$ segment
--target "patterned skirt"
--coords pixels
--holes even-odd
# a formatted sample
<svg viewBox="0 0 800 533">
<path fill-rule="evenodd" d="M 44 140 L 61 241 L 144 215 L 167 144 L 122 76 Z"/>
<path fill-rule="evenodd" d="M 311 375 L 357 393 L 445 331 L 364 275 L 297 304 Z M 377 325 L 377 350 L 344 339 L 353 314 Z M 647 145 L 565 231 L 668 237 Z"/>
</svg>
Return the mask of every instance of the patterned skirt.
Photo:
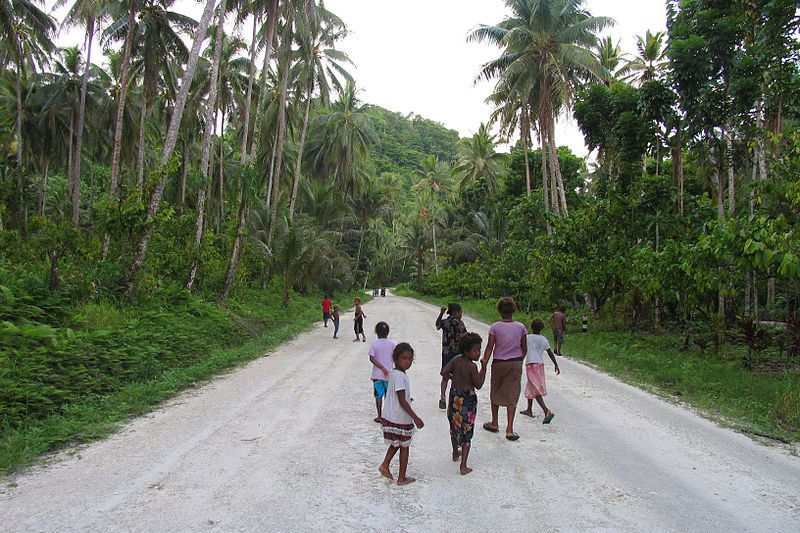
<svg viewBox="0 0 800 533">
<path fill-rule="evenodd" d="M 407 447 L 410 445 L 414 432 L 414 424 L 398 424 L 382 418 L 382 426 L 384 441 L 388 446 L 399 447 Z"/>
<path fill-rule="evenodd" d="M 474 427 L 477 411 L 477 396 L 474 389 L 466 390 L 459 390 L 451 388 L 448 406 L 448 418 L 450 426 L 450 433 L 456 440 L 461 445 L 470 443 L 474 433 Z"/>
</svg>

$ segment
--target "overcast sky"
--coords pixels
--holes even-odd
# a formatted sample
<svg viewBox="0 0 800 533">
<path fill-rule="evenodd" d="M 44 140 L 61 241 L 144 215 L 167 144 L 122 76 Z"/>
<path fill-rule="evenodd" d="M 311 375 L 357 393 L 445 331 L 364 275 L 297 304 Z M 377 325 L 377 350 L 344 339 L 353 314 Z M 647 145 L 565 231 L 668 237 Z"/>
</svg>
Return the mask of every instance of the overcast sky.
<svg viewBox="0 0 800 533">
<path fill-rule="evenodd" d="M 499 50 L 486 44 L 470 44 L 465 41 L 467 33 L 479 23 L 493 24 L 502 20 L 506 12 L 504 0 L 326 0 L 324 5 L 344 20 L 352 33 L 338 46 L 350 55 L 355 64 L 354 73 L 363 101 L 407 114 L 412 112 L 440 122 L 464 136 L 474 133 L 481 122 L 488 120 L 490 108 L 483 102 L 491 91 L 491 84 L 486 82 L 473 84 L 480 65 L 498 54 Z M 624 50 L 631 52 L 635 49 L 634 36 L 648 30 L 657 31 L 666 30 L 665 0 L 587 0 L 586 5 L 592 14 L 612 17 L 618 24 L 607 33 L 621 41 Z M 582 136 L 571 120 L 562 117 L 557 130 L 557 143 L 569 146 L 581 156 L 587 153 Z M 190 0 L 178 0 L 173 9 L 200 18 L 203 6 Z M 82 36 L 79 30 L 62 35 L 59 41 L 64 45 L 80 43 Z M 55 14 L 60 21 L 63 14 L 62 10 Z M 243 31 L 249 39 L 249 29 Z"/>
</svg>

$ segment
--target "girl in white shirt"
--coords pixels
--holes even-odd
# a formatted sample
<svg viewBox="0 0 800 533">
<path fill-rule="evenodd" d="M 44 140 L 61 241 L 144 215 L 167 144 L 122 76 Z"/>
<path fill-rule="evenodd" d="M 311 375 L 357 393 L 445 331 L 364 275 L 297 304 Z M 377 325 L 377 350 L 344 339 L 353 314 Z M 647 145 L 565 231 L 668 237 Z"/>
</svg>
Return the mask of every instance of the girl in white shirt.
<svg viewBox="0 0 800 533">
<path fill-rule="evenodd" d="M 409 454 L 409 448 L 413 435 L 415 426 L 420 429 L 424 426 L 424 422 L 416 414 L 411 407 L 410 403 L 411 399 L 410 385 L 406 371 L 411 367 L 414 357 L 414 349 L 407 343 L 400 343 L 394 349 L 392 357 L 395 368 L 389 373 L 387 389 L 382 411 L 382 422 L 384 439 L 388 447 L 383 463 L 379 466 L 379 472 L 388 479 L 394 480 L 389 468 L 391 462 L 398 450 L 400 451 L 398 485 L 413 483 L 416 479 L 406 476 Z"/>
<path fill-rule="evenodd" d="M 554 417 L 554 413 L 547 408 L 543 398 L 547 393 L 546 389 L 543 354 L 547 352 L 554 365 L 556 375 L 560 374 L 560 369 L 546 337 L 540 334 L 544 327 L 543 319 L 537 318 L 531 322 L 531 330 L 533 334 L 527 336 L 527 344 L 526 369 L 527 383 L 525 391 L 525 395 L 528 401 L 528 407 L 520 413 L 533 418 L 532 408 L 534 399 L 539 404 L 544 414 L 543 424 L 549 424 Z"/>
</svg>

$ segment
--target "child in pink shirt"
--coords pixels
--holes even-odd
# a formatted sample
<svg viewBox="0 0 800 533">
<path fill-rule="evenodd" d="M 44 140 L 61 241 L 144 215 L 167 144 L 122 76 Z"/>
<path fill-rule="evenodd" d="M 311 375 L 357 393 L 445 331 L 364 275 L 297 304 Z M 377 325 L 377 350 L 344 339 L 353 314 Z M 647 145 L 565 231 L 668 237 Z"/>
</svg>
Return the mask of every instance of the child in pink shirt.
<svg viewBox="0 0 800 533">
<path fill-rule="evenodd" d="M 373 366 L 372 371 L 371 378 L 373 382 L 373 391 L 376 404 L 377 416 L 374 421 L 378 423 L 382 423 L 382 409 L 383 399 L 387 392 L 389 374 L 393 367 L 392 354 L 397 342 L 388 339 L 390 328 L 386 322 L 380 321 L 375 327 L 375 332 L 378 338 L 371 345 L 369 349 L 369 359 Z"/>
</svg>

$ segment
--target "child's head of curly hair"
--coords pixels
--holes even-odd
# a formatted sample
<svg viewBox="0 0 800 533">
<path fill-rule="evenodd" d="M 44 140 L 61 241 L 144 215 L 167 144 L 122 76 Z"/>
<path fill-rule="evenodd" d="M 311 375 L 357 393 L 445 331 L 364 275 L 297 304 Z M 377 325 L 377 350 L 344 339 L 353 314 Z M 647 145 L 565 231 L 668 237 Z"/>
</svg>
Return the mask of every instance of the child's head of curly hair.
<svg viewBox="0 0 800 533">
<path fill-rule="evenodd" d="M 534 318 L 531 323 L 530 325 L 532 333 L 537 334 L 539 334 L 544 328 L 544 321 L 540 318 Z"/>
<path fill-rule="evenodd" d="M 501 316 L 509 316 L 514 314 L 518 309 L 516 303 L 512 297 L 502 297 L 498 302 L 496 307 L 498 312 Z"/>
<path fill-rule="evenodd" d="M 468 332 L 461 336 L 458 343 L 459 353 L 465 354 L 471 351 L 476 345 L 480 348 L 482 344 L 482 338 L 479 334 L 472 332 Z"/>
<path fill-rule="evenodd" d="M 393 351 L 392 356 L 393 361 L 397 362 L 398 358 L 404 353 L 409 351 L 412 356 L 412 360 L 414 355 L 414 350 L 409 343 L 403 342 L 396 345 Z"/>
<path fill-rule="evenodd" d="M 389 326 L 386 322 L 382 321 L 377 323 L 375 327 L 375 331 L 376 335 L 380 338 L 387 338 L 390 330 Z"/>
</svg>

